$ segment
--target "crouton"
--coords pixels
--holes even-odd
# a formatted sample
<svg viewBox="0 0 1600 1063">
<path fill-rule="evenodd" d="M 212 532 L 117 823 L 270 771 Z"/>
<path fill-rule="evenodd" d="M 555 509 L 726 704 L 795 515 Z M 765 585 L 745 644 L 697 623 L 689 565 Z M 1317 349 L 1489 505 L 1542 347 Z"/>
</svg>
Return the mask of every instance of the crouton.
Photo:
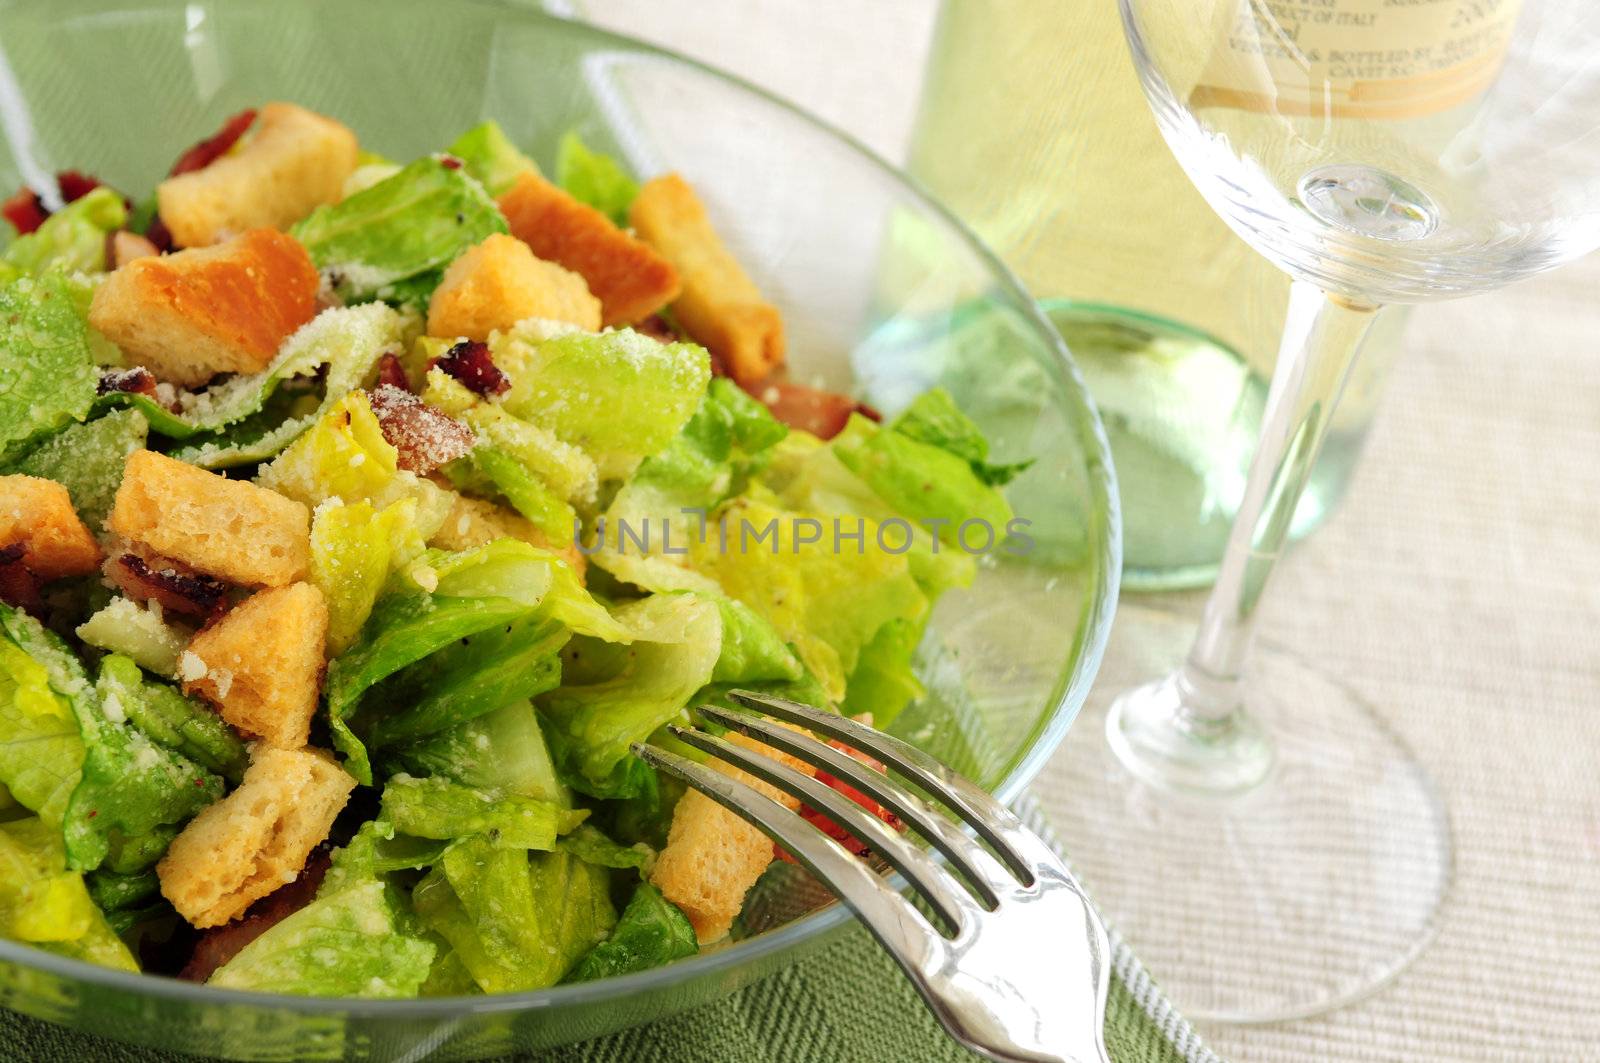
<svg viewBox="0 0 1600 1063">
<path fill-rule="evenodd" d="M 143 366 L 162 379 L 184 387 L 196 387 L 220 372 L 254 373 L 262 370 L 275 356 L 284 340 L 315 315 L 319 278 L 309 255 L 293 237 L 260 228 L 217 246 L 134 260 L 110 273 L 92 297 L 89 322 L 123 351 L 130 361 Z"/>
<path fill-rule="evenodd" d="M 356 783 L 327 753 L 312 749 L 294 751 L 268 748 L 255 750 L 241 784 L 232 794 L 202 811 L 180 833 L 156 867 L 163 894 L 194 927 L 203 928 L 221 925 L 241 915 L 253 902 L 297 878 L 312 850 L 325 839 Z"/>
<path fill-rule="evenodd" d="M 67 489 L 57 482 L 25 475 L 0 476 L 0 548 L 21 544 L 24 549 L 22 561 L 36 576 L 45 581 L 93 572 L 100 563 L 101 552 L 94 538 L 75 512 Z"/>
<path fill-rule="evenodd" d="M 178 673 L 186 693 L 197 694 L 217 706 L 219 715 L 234 727 L 277 748 L 296 749 L 306 745 L 324 668 L 324 650 L 330 616 L 322 592 L 307 582 L 288 586 L 260 591 L 199 632 L 178 660 Z"/>
<path fill-rule="evenodd" d="M 451 551 L 470 550 L 501 538 L 515 538 L 557 554 L 574 569 L 581 584 L 585 581 L 586 557 L 574 542 L 556 545 L 533 523 L 512 510 L 492 502 L 456 494 L 452 508 L 438 529 L 428 541 L 428 546 Z"/>
<path fill-rule="evenodd" d="M 345 180 L 357 167 L 358 146 L 356 135 L 339 122 L 297 106 L 279 102 L 261 107 L 255 131 L 234 150 L 201 169 L 168 178 L 157 187 L 158 212 L 178 247 L 206 246 L 253 228 L 282 229 L 308 215 L 316 207 L 338 200 Z"/>
<path fill-rule="evenodd" d="M 602 306 L 602 325 L 609 326 L 629 324 L 654 314 L 678 295 L 680 282 L 672 264 L 644 243 L 618 228 L 601 212 L 581 202 L 535 173 L 523 173 L 498 202 L 513 235 L 527 244 L 536 256 L 580 274 Z"/>
<path fill-rule="evenodd" d="M 774 844 L 766 834 L 700 792 L 691 789 L 683 795 L 674 811 L 666 847 L 662 850 L 650 879 L 663 895 L 685 912 L 702 945 L 725 937 L 742 907 L 746 894 L 774 858 Z M 799 807 L 799 800 L 715 758 L 708 763 L 715 769 L 753 787 L 791 810 Z M 729 734 L 728 741 L 773 758 L 807 775 L 815 773 L 812 766 L 743 735 Z"/>
<path fill-rule="evenodd" d="M 154 257 L 161 253 L 155 244 L 144 236 L 127 230 L 117 230 L 111 234 L 107 245 L 108 255 L 108 268 L 114 270 L 140 258 Z"/>
<path fill-rule="evenodd" d="M 244 481 L 233 480 L 145 449 L 130 453 L 107 525 L 113 532 L 208 575 L 244 585 L 282 586 L 304 578 L 310 567 L 309 511 L 304 504 Z"/>
<path fill-rule="evenodd" d="M 785 340 L 782 318 L 776 307 L 767 301 L 712 228 L 703 206 L 690 185 L 675 173 L 649 180 L 641 189 L 630 210 L 630 220 L 637 234 L 672 263 L 679 275 L 682 291 L 672 306 L 674 318 L 689 335 L 718 358 L 738 384 L 751 385 L 763 379 L 784 362 Z"/>
<path fill-rule="evenodd" d="M 456 259 L 444 274 L 429 303 L 427 326 L 429 336 L 485 341 L 493 331 L 507 329 L 526 318 L 536 317 L 568 322 L 591 332 L 601 328 L 601 306 L 580 275 L 534 256 L 528 245 L 513 237 L 495 233 Z"/>
</svg>

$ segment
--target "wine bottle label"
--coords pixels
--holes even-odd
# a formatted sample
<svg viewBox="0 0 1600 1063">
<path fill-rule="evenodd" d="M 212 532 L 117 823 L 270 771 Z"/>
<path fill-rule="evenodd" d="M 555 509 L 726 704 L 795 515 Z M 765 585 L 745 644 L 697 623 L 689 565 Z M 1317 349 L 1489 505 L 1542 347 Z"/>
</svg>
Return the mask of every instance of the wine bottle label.
<svg viewBox="0 0 1600 1063">
<path fill-rule="evenodd" d="M 1189 101 L 1193 108 L 1226 107 L 1297 116 L 1397 119 L 1429 115 L 1471 100 L 1493 80 L 1502 62 L 1521 0 L 1238 0 L 1235 14 L 1225 25 Z"/>
</svg>

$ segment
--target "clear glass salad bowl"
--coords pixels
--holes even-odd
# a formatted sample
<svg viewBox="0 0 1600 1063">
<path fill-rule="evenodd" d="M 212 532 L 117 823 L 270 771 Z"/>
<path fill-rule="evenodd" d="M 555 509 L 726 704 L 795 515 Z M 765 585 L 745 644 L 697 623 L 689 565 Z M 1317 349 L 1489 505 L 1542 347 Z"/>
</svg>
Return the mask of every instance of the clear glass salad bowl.
<svg viewBox="0 0 1600 1063">
<path fill-rule="evenodd" d="M 785 314 L 796 379 L 850 392 L 889 413 L 932 386 L 943 385 L 990 436 L 999 460 L 1037 459 L 1007 491 L 1033 545 L 1025 556 L 990 555 L 973 587 L 942 598 L 919 659 L 927 695 L 897 719 L 895 729 L 1007 798 L 1017 794 L 1059 742 L 1088 692 L 1112 618 L 1120 560 L 1116 496 L 1105 438 L 1083 384 L 1058 336 L 1010 274 L 944 210 L 848 138 L 749 86 L 643 44 L 506 3 L 408 0 L 380 5 L 333 5 L 311 0 L 107 0 L 0 5 L 0 189 L 76 167 L 138 194 L 152 187 L 176 153 L 239 109 L 272 99 L 289 99 L 340 118 L 374 151 L 405 159 L 436 148 L 488 116 L 547 167 L 568 128 L 646 176 L 677 169 L 697 187 L 732 248 Z M 104 970 L 0 940 L 0 1005 L 95 1034 L 188 1052 L 256 1059 L 392 1058 L 410 1052 L 469 1059 L 593 1037 L 715 999 L 791 961 L 847 924 L 848 913 L 791 867 L 776 865 L 747 904 L 740 940 L 673 965 L 619 978 L 512 995 L 394 1001 L 301 998 L 238 992 Z"/>
</svg>

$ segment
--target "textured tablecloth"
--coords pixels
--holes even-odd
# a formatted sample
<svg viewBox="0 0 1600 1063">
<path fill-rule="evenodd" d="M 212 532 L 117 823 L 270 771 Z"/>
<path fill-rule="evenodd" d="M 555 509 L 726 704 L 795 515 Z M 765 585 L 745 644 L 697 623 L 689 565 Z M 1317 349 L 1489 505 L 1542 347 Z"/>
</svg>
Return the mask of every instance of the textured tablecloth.
<svg viewBox="0 0 1600 1063">
<path fill-rule="evenodd" d="M 1211 1049 L 1239 1060 L 1600 1060 L 1600 298 L 1600 261 L 1589 260 L 1501 293 L 1416 310 L 1362 467 L 1339 513 L 1284 563 L 1264 608 L 1263 626 L 1277 639 L 1343 677 L 1386 715 L 1436 777 L 1454 816 L 1457 874 L 1437 941 L 1400 979 L 1369 1000 L 1322 1018 L 1262 1028 L 1200 1027 Z M 895 159 L 904 150 L 934 3 L 916 0 L 864 4 L 705 0 L 685 19 L 682 5 L 642 0 L 581 0 L 591 17 L 706 58 L 799 101 Z M 1075 791 L 1061 753 L 1034 787 L 1047 808 L 1065 812 Z M 1100 736 L 1084 726 L 1067 743 L 1096 742 Z M 1193 595 L 1171 603 L 1197 610 Z"/>
</svg>

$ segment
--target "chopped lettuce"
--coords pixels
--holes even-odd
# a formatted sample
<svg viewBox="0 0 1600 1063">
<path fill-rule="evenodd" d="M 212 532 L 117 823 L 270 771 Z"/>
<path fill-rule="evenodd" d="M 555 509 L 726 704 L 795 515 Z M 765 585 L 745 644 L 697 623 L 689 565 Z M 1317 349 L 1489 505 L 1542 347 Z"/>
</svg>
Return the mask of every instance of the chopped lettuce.
<svg viewBox="0 0 1600 1063">
<path fill-rule="evenodd" d="M 609 872 L 563 852 L 540 853 L 496 846 L 479 836 L 453 844 L 436 868 L 419 883 L 413 893 L 414 908 L 427 926 L 447 941 L 482 991 L 493 993 L 540 988 L 558 983 L 576 961 L 607 936 L 617 919 L 609 898 Z"/>
<path fill-rule="evenodd" d="M 57 481 L 67 487 L 74 507 L 90 531 L 99 530 L 110 511 L 129 454 L 145 445 L 149 422 L 136 410 L 116 411 L 82 424 L 70 424 L 23 456 L 10 471 Z"/>
<path fill-rule="evenodd" d="M 354 505 L 367 502 L 373 510 L 390 510 L 397 503 L 409 500 L 413 505 L 407 526 L 398 511 L 385 518 L 394 523 L 390 526 L 393 564 L 409 560 L 421 551 L 423 541 L 439 528 L 455 502 L 450 492 L 400 467 L 398 450 L 387 441 L 365 390 L 354 390 L 338 399 L 302 434 L 257 475 L 257 483 L 315 508 L 332 498 Z M 333 518 L 356 536 L 373 534 L 359 529 L 359 517 L 354 513 Z M 326 542 L 330 550 L 352 544 Z"/>
<path fill-rule="evenodd" d="M 847 715 L 871 713 L 875 727 L 884 728 L 909 704 L 926 693 L 913 671 L 913 659 L 925 625 L 903 618 L 896 618 L 883 624 L 872 638 L 862 649 L 855 668 L 849 676 L 846 696 L 840 708 Z"/>
<path fill-rule="evenodd" d="M 566 982 L 581 982 L 622 975 L 659 966 L 698 953 L 698 943 L 694 929 L 683 912 L 663 897 L 657 889 L 648 883 L 640 883 L 609 937 L 584 956 L 565 978 Z"/>
<path fill-rule="evenodd" d="M 397 834 L 386 816 L 381 811 L 378 817 L 363 824 L 347 844 L 333 853 L 330 867 L 318 892 L 318 896 L 330 896 L 358 883 L 380 879 L 396 871 L 425 869 L 438 862 L 449 842 Z"/>
<path fill-rule="evenodd" d="M 0 936 L 21 941 L 64 956 L 123 970 L 138 971 L 136 962 L 92 898 L 80 874 L 68 871 L 60 831 L 36 816 L 0 824 Z"/>
<path fill-rule="evenodd" d="M 639 191 L 639 184 L 610 156 L 590 150 L 575 131 L 568 131 L 559 142 L 557 158 L 557 183 L 572 196 L 606 214 L 616 224 L 623 227 L 628 225 L 628 212 Z"/>
<path fill-rule="evenodd" d="M 135 871 L 154 863 L 161 856 L 180 824 L 223 796 L 222 780 L 181 755 L 155 744 L 141 731 L 109 718 L 76 657 L 59 638 L 21 611 L 0 604 L 0 627 L 11 644 L 45 669 L 51 691 L 66 702 L 76 720 L 83 749 L 82 774 L 68 802 L 62 825 L 69 867 L 89 871 L 104 864 L 117 873 Z"/>
<path fill-rule="evenodd" d="M 316 506 L 311 531 L 311 580 L 322 592 L 329 608 L 328 653 L 337 656 L 352 644 L 365 623 L 396 559 L 396 549 L 415 537 L 416 501 L 407 497 L 378 511 L 366 500 L 347 505 L 335 496 Z"/>
<path fill-rule="evenodd" d="M 24 277 L 0 288 L 0 467 L 6 466 L 31 448 L 40 438 L 87 417 L 96 393 L 99 375 L 89 347 L 88 328 L 75 303 L 70 279 L 51 272 L 38 278 Z"/>
<path fill-rule="evenodd" d="M 487 120 L 462 134 L 446 149 L 446 153 L 461 160 L 469 174 L 480 182 L 489 195 L 497 197 L 507 191 L 522 173 L 540 173 L 537 165 L 514 146 L 498 124 L 492 120 Z"/>
<path fill-rule="evenodd" d="M 555 848 L 598 866 L 619 870 L 638 870 L 646 874 L 653 866 L 657 854 L 649 845 L 640 842 L 625 846 L 615 841 L 590 823 L 585 822 L 557 839 Z"/>
<path fill-rule="evenodd" d="M 639 460 L 664 448 L 697 410 L 711 378 L 709 356 L 702 347 L 686 343 L 663 344 L 630 329 L 597 334 L 576 332 L 536 340 L 527 329 L 497 334 L 490 339 L 494 360 L 513 383 L 500 402 L 505 411 L 548 429 L 561 439 L 582 448 L 598 461 L 602 476 L 629 473 Z"/>
<path fill-rule="evenodd" d="M 15 238 L 0 255 L 0 284 L 27 275 L 40 275 L 47 271 L 72 272 L 98 272 L 106 269 L 106 237 L 125 223 L 127 214 L 122 198 L 111 188 L 100 186 L 50 215 L 36 231 Z"/>
<path fill-rule="evenodd" d="M 334 204 L 322 206 L 290 230 L 304 246 L 335 292 L 348 304 L 378 298 L 424 306 L 443 269 L 461 253 L 493 234 L 507 232 L 506 221 L 485 188 L 463 168 L 447 165 L 441 157 L 429 156 L 416 160 L 391 176 Z"/>
<path fill-rule="evenodd" d="M 430 970 L 437 946 L 410 931 L 404 920 L 400 903 L 383 882 L 365 881 L 316 900 L 264 932 L 212 975 L 209 985 L 303 995 L 390 998 L 415 996 Z"/>
<path fill-rule="evenodd" d="M 923 393 L 911 402 L 890 425 L 889 429 L 920 442 L 941 448 L 966 461 L 976 476 L 985 484 L 996 487 L 1005 485 L 1033 464 L 1033 460 L 996 465 L 989 461 L 989 443 L 975 423 L 957 407 L 949 393 L 941 387 Z"/>
<path fill-rule="evenodd" d="M 499 494 L 519 513 L 530 521 L 549 541 L 558 543 L 570 541 L 576 522 L 576 513 L 522 462 L 493 446 L 481 445 L 465 460 L 482 480 L 479 484 L 470 479 L 457 481 L 458 485 L 471 490 L 476 486 L 479 493 Z"/>
<path fill-rule="evenodd" d="M 65 701 L 51 689 L 49 671 L 8 639 L 0 638 L 0 779 L 14 800 L 59 831 L 70 797 L 81 776 L 83 746 L 75 719 Z"/>
<path fill-rule="evenodd" d="M 383 353 L 404 348 L 417 321 L 379 303 L 358 306 L 329 308 L 288 337 L 273 362 L 261 373 L 234 377 L 191 397 L 185 409 L 185 422 L 195 430 L 211 433 L 194 436 L 171 454 L 176 458 L 213 469 L 266 460 L 285 448 L 366 379 Z M 281 409 L 271 407 L 268 401 L 286 379 L 322 373 L 322 397 Z M 156 431 L 167 432 L 160 422 L 151 420 Z"/>
<path fill-rule="evenodd" d="M 76 628 L 75 633 L 85 644 L 114 653 L 124 654 L 149 671 L 169 678 L 176 674 L 178 661 L 193 632 L 167 621 L 156 602 L 142 605 L 124 596 L 117 596 Z"/>
<path fill-rule="evenodd" d="M 619 607 L 616 614 L 641 634 L 632 645 L 617 645 L 590 638 L 574 639 L 566 654 L 563 685 L 538 699 L 556 762 L 566 781 L 576 789 L 597 797 L 622 797 L 638 791 L 638 773 L 629 746 L 647 739 L 656 729 L 680 715 L 694 692 L 709 682 L 721 652 L 722 621 L 715 603 L 693 594 L 656 595 Z"/>
<path fill-rule="evenodd" d="M 96 686 L 101 706 L 106 716 L 114 720 L 125 718 L 152 741 L 237 786 L 250 760 L 242 738 L 211 709 L 166 684 L 145 680 L 137 664 L 127 657 L 112 653 L 101 660 Z"/>
<path fill-rule="evenodd" d="M 571 793 L 559 780 L 531 702 L 525 698 L 385 754 L 400 770 L 445 778 L 471 787 L 499 790 L 553 803 L 561 807 L 571 807 Z"/>
<path fill-rule="evenodd" d="M 422 838 L 447 841 L 482 834 L 498 845 L 521 849 L 552 850 L 558 836 L 572 830 L 588 816 L 588 810 L 561 809 L 552 803 L 516 794 L 473 788 L 441 778 L 420 778 L 403 775 L 390 778 L 383 791 L 383 814 L 397 833 Z"/>
</svg>

